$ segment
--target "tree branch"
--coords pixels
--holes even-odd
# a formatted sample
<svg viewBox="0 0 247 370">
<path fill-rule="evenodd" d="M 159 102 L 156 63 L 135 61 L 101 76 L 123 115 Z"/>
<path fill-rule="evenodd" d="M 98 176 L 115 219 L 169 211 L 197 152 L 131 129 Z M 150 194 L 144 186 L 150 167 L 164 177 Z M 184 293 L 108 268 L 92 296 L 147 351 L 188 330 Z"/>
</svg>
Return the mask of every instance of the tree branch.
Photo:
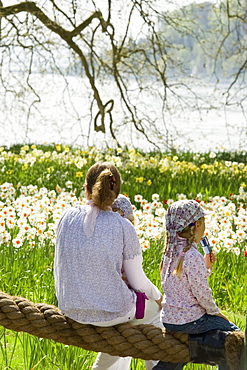
<svg viewBox="0 0 247 370">
<path fill-rule="evenodd" d="M 97 11 L 95 12 L 77 27 L 70 31 L 66 30 L 55 22 L 50 19 L 34 2 L 27 1 L 22 3 L 6 7 L 2 7 L 0 3 L 0 17 L 6 17 L 10 15 L 17 14 L 21 12 L 27 12 L 37 17 L 45 26 L 65 39 L 65 40 L 70 39 L 76 36 L 90 24 L 94 18 L 98 18 L 101 24 L 104 32 L 107 24 L 104 20 L 101 12 Z"/>
<path fill-rule="evenodd" d="M 103 19 L 102 13 L 99 11 L 95 12 L 87 19 L 72 31 L 68 31 L 53 21 L 33 2 L 28 1 L 22 3 L 6 7 L 0 7 L 0 18 L 5 17 L 22 12 L 26 12 L 32 14 L 37 18 L 49 29 L 60 36 L 68 45 L 79 56 L 85 71 L 86 75 L 89 80 L 96 101 L 99 109 L 99 112 L 97 116 L 101 114 L 101 125 L 96 127 L 103 132 L 105 132 L 105 106 L 102 101 L 98 90 L 95 84 L 95 79 L 91 74 L 89 68 L 86 58 L 83 53 L 79 46 L 71 39 L 80 33 L 84 29 L 89 25 L 94 18 L 98 18 L 104 30 L 106 26 L 106 23 Z"/>
<path fill-rule="evenodd" d="M 22 3 L 6 7 L 1 7 L 0 10 L 0 18 L 5 17 L 12 15 L 17 14 L 21 12 L 26 12 L 31 14 L 35 16 L 48 28 L 54 32 L 58 34 L 64 39 L 66 40 L 70 38 L 70 32 L 66 30 L 53 21 L 47 16 L 44 13 L 39 7 L 37 7 L 35 3 L 27 1 Z"/>
<path fill-rule="evenodd" d="M 82 31 L 91 23 L 94 18 L 98 18 L 100 21 L 103 29 L 104 31 L 106 27 L 106 23 L 104 20 L 101 12 L 99 11 L 97 11 L 95 12 L 83 22 L 72 31 L 70 32 L 71 36 L 72 37 L 76 36 Z"/>
</svg>

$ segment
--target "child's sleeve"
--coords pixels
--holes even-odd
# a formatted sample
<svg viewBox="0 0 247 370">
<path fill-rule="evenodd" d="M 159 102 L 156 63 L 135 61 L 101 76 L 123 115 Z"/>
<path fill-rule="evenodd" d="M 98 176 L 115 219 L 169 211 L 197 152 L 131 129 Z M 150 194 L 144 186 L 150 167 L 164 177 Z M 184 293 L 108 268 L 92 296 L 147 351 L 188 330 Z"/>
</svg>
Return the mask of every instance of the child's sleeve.
<svg viewBox="0 0 247 370">
<path fill-rule="evenodd" d="M 197 300 L 200 305 L 206 310 L 207 314 L 214 315 L 218 314 L 220 311 L 213 299 L 212 292 L 209 286 L 208 281 L 208 274 L 203 257 L 199 252 L 187 256 L 186 261 L 186 274 L 193 294 Z"/>
</svg>

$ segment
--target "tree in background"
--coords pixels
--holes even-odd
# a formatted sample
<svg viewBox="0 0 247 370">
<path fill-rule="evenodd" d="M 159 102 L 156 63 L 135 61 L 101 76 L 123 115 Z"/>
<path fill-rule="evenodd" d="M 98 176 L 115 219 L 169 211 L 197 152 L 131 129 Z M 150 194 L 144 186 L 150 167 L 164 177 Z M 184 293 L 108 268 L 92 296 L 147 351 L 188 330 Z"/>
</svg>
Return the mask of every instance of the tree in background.
<svg viewBox="0 0 247 370">
<path fill-rule="evenodd" d="M 245 75 L 247 62 L 246 41 L 246 7 L 243 0 L 224 0 L 215 4 L 208 2 L 197 4 L 193 3 L 174 10 L 160 8 L 160 1 L 134 0 L 110 0 L 106 1 L 88 0 L 81 2 L 74 0 L 60 1 L 50 0 L 33 2 L 29 1 L 22 1 L 0 2 L 1 38 L 1 81 L 0 94 L 2 113 L 1 124 L 12 128 L 14 133 L 17 120 L 21 125 L 26 139 L 30 138 L 33 129 L 57 125 L 58 130 L 69 121 L 68 136 L 70 130 L 77 130 L 73 140 L 79 142 L 82 138 L 87 141 L 97 132 L 109 134 L 119 145 L 123 144 L 123 134 L 127 132 L 151 143 L 153 147 L 172 148 L 174 135 L 180 135 L 173 129 L 172 120 L 173 114 L 183 117 L 185 109 L 197 111 L 201 114 L 206 110 L 217 108 L 214 97 L 203 94 L 201 89 L 209 82 L 214 83 L 216 93 L 218 83 L 223 80 L 227 82 L 224 98 L 220 104 L 239 105 L 244 108 L 246 100 L 246 86 Z M 46 115 L 41 107 L 44 101 L 46 110 L 51 111 L 56 106 L 56 113 L 47 120 Z M 44 100 L 46 95 L 54 97 L 54 101 Z"/>
</svg>

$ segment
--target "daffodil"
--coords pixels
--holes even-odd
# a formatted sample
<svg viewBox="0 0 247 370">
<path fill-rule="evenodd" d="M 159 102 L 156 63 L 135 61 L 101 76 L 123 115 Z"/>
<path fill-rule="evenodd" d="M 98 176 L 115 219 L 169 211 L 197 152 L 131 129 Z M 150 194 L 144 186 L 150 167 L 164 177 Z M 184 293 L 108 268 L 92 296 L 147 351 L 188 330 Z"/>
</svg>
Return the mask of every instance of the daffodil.
<svg viewBox="0 0 247 370">
<path fill-rule="evenodd" d="M 141 202 L 143 198 L 142 195 L 137 194 L 137 195 L 134 196 L 135 203 L 136 202 Z"/>
<path fill-rule="evenodd" d="M 136 180 L 136 182 L 142 183 L 145 179 L 143 178 L 145 177 L 137 177 Z"/>
<path fill-rule="evenodd" d="M 80 178 L 84 175 L 83 174 L 81 171 L 77 171 L 76 173 L 76 177 L 79 178 Z"/>
</svg>

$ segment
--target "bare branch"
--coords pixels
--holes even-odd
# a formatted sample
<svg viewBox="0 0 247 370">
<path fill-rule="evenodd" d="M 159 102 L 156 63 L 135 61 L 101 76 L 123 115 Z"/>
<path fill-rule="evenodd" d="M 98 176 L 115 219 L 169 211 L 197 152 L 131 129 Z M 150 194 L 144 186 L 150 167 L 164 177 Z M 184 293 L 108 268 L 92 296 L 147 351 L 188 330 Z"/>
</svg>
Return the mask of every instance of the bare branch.
<svg viewBox="0 0 247 370">
<path fill-rule="evenodd" d="M 72 31 L 70 33 L 71 37 L 77 36 L 79 34 L 91 23 L 94 18 L 98 18 L 100 21 L 104 32 L 106 29 L 107 22 L 104 21 L 102 14 L 100 11 L 96 11 L 98 12 L 95 12 L 88 18 Z"/>
<path fill-rule="evenodd" d="M 89 25 L 94 18 L 98 18 L 103 26 L 104 25 L 103 18 L 101 12 L 96 12 L 91 15 L 87 20 L 83 22 L 77 27 L 72 31 L 68 31 L 53 21 L 33 2 L 26 1 L 22 3 L 6 7 L 0 8 L 0 18 L 5 17 L 22 12 L 26 12 L 31 14 L 38 18 L 46 27 L 55 33 L 59 35 L 80 58 L 86 74 L 91 86 L 94 93 L 94 97 L 97 103 L 101 117 L 101 125 L 97 127 L 100 131 L 105 132 L 105 106 L 102 101 L 98 90 L 95 84 L 95 79 L 91 74 L 89 68 L 86 58 L 83 53 L 79 46 L 71 39 L 80 33 L 84 29 Z"/>
</svg>

